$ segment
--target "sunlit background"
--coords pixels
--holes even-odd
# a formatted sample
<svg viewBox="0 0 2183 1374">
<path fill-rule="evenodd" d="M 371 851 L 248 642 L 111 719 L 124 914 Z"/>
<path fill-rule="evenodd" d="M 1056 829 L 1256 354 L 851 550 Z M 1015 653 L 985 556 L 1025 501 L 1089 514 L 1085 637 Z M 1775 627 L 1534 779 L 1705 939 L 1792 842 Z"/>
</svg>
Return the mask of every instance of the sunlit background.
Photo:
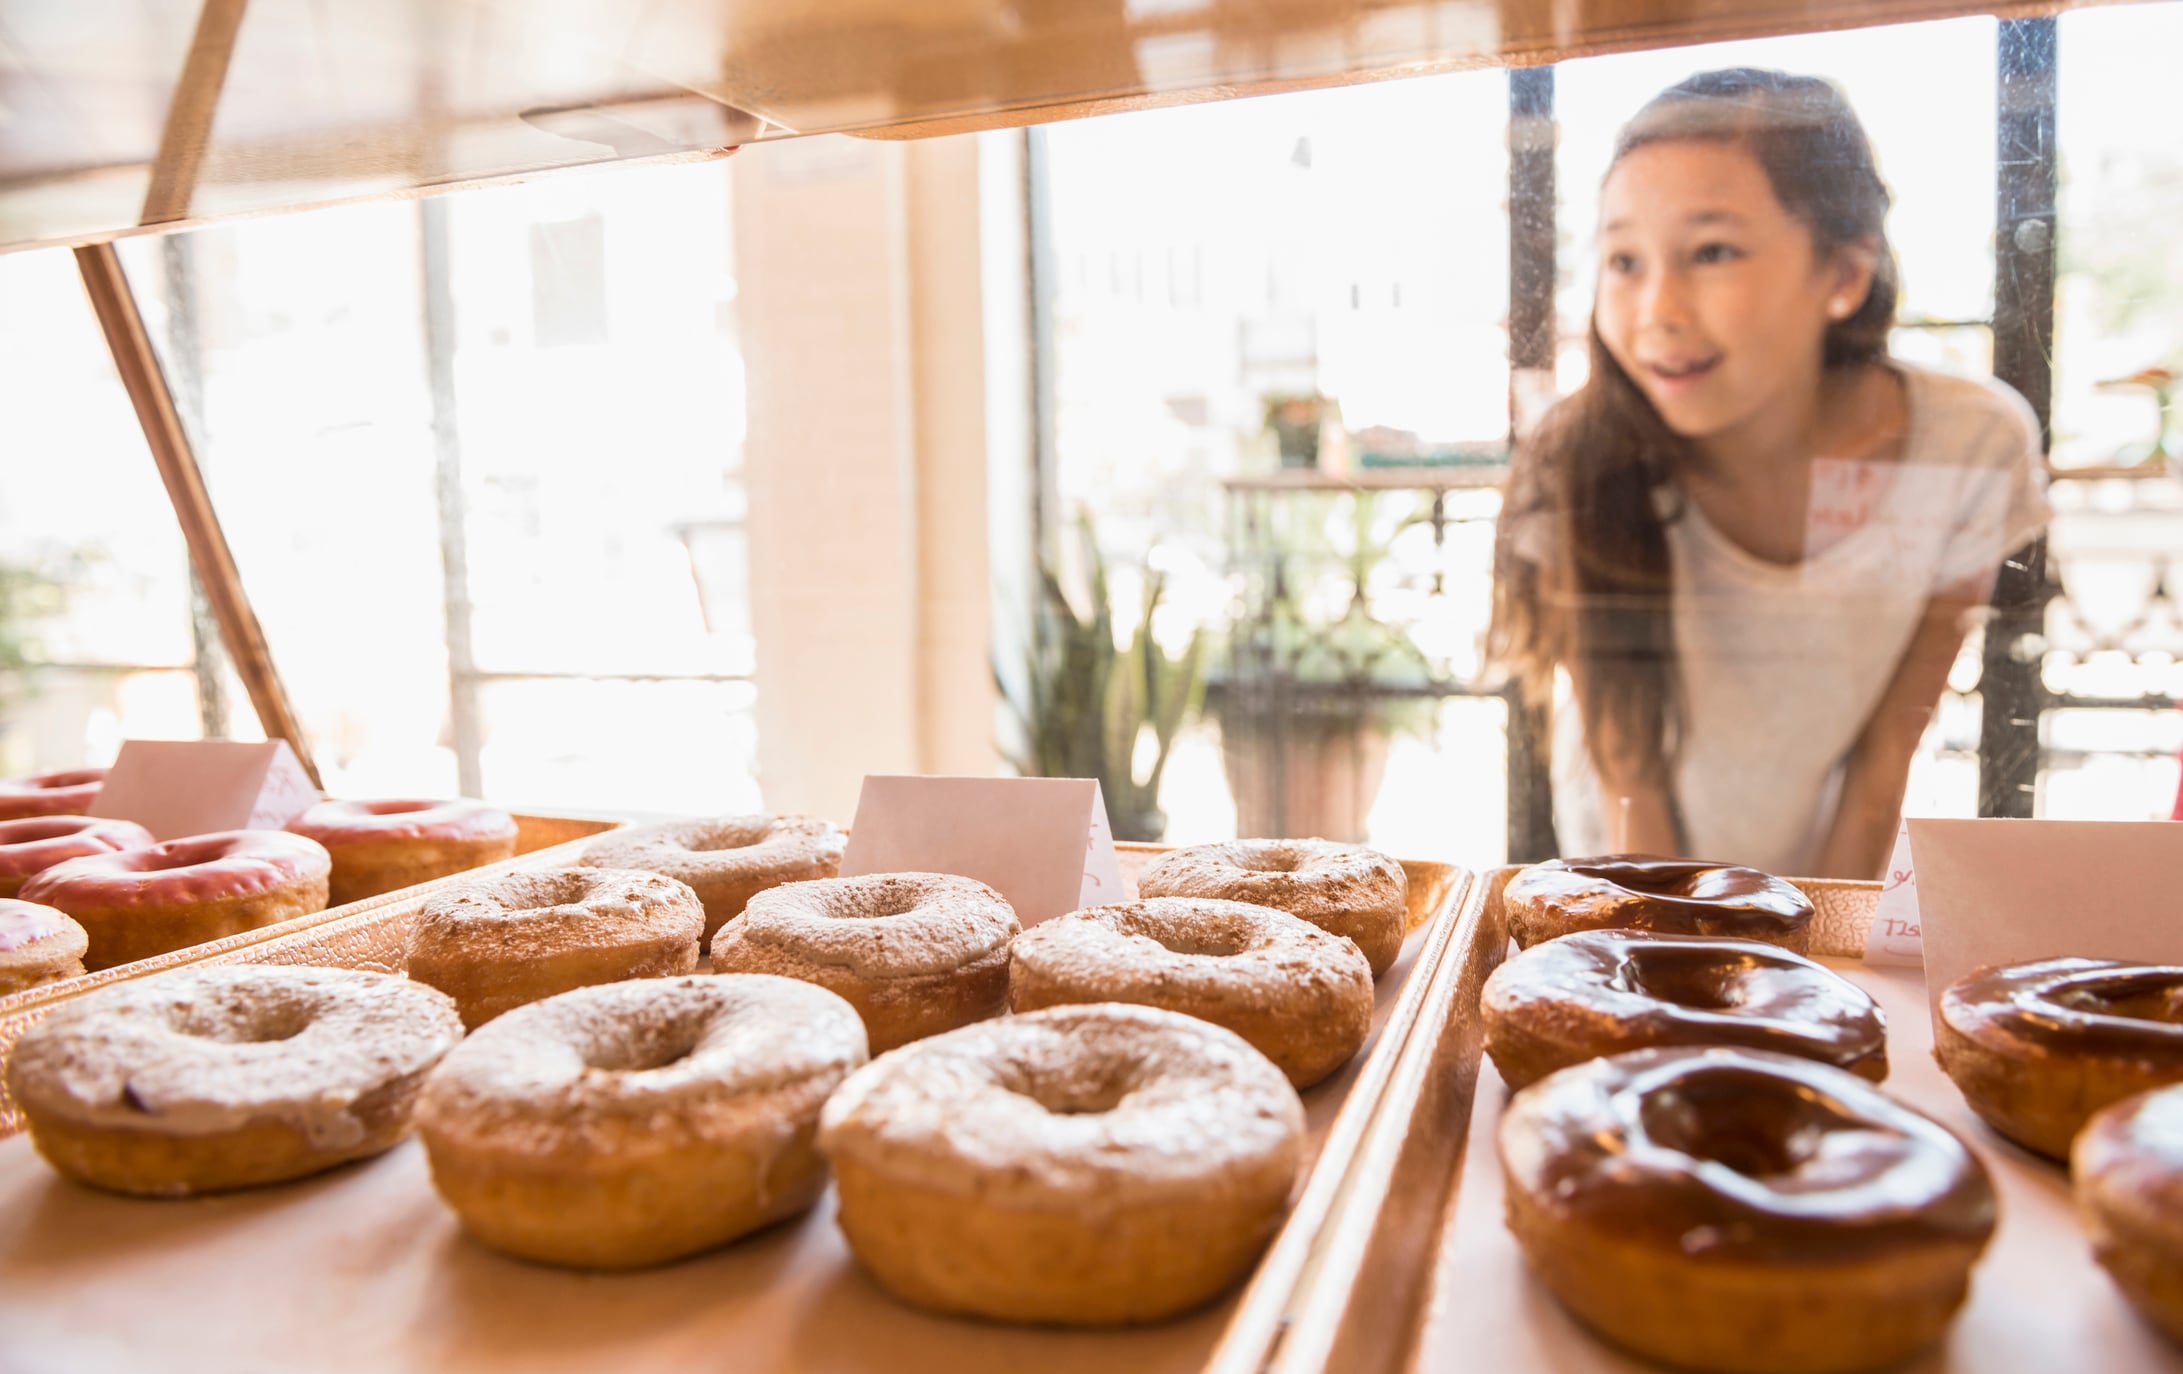
<svg viewBox="0 0 2183 1374">
<path fill-rule="evenodd" d="M 469 792 L 516 806 L 671 812 L 761 807 L 754 705 L 768 685 L 754 658 L 740 457 L 745 410 L 730 162 L 623 170 L 446 198 L 329 210 L 123 243 L 122 257 L 198 442 L 219 514 L 332 793 L 354 796 Z M 1255 604 L 1248 574 L 1271 542 L 1321 559 L 1326 583 L 1285 588 L 1320 625 L 1344 622 L 1348 572 L 1363 568 L 1364 609 L 1343 632 L 1405 643 L 1372 661 L 1388 683 L 1450 690 L 1401 701 L 1363 803 L 1369 839 L 1401 853 L 1495 862 L 1506 846 L 1506 705 L 1477 682 L 1498 474 L 1510 435 L 1508 73 L 1474 72 L 1087 120 L 1037 132 L 1051 315 L 1040 364 L 1052 381 L 1056 545 L 1087 515 L 1125 628 L 1140 612 L 1147 569 L 1161 577 L 1160 642 L 1207 635 L 1212 702 L 1178 732 L 1157 801 L 1174 842 L 1236 833 L 1240 726 L 1221 727 L 1222 641 Z M 106 763 L 124 737 L 256 736 L 257 723 L 192 592 L 182 541 L 66 252 L 0 256 L 0 643 L 26 666 L 0 675 L 0 773 Z M 1614 130 L 1651 94 L 1696 70 L 1747 63 L 1817 73 L 1840 82 L 1868 125 L 1897 202 L 1890 228 L 1904 271 L 1902 357 L 1976 373 L 1992 359 L 1996 22 L 1970 19 L 1572 61 L 1556 67 L 1559 388 L 1581 382 L 1595 200 Z M 2061 215 L 2053 461 L 2059 470 L 2124 467 L 2162 434 L 2150 391 L 2102 384 L 2183 356 L 2183 142 L 2144 94 L 2172 86 L 2183 4 L 2071 12 L 2059 20 Z M 2183 480 L 2163 474 L 2056 480 L 2053 547 L 2066 598 L 2049 613 L 2048 687 L 2103 701 L 2171 701 L 2183 688 L 2172 578 L 2183 540 Z M 2048 714 L 2039 814 L 2130 819 L 2168 814 L 2183 728 L 2175 709 L 2109 706 Z M 1420 456 L 1463 478 L 1443 492 L 1401 486 L 1362 497 L 1238 486 L 1278 468 L 1270 399 L 1332 397 L 1350 469 Z M 1972 814 L 1976 799 L 1976 700 L 1945 702 L 1911 778 L 1913 814 Z"/>
</svg>

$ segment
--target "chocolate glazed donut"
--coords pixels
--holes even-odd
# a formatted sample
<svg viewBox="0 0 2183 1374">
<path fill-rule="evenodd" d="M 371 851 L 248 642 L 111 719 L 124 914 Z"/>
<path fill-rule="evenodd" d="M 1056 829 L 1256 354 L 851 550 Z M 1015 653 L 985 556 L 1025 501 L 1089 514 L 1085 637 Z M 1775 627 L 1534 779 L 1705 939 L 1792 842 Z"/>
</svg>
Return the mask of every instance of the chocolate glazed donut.
<svg viewBox="0 0 2183 1374">
<path fill-rule="evenodd" d="M 2071 1167 L 2076 1198 L 2094 1257 L 2140 1314 L 2178 1342 L 2183 1342 L 2183 1220 L 2183 1084 L 2132 1097 L 2098 1113 L 2078 1135 L 2072 1148 Z"/>
<path fill-rule="evenodd" d="M 1794 885 L 1755 869 L 1705 861 L 1632 855 L 1614 855 L 1592 858 L 1550 861 L 1529 867 L 1509 881 L 1503 900 L 1511 935 L 1522 948 L 1580 930 L 1639 929 L 1678 934 L 1757 939 L 1802 954 L 1808 952 L 1814 907 Z"/>
<path fill-rule="evenodd" d="M 1636 1051 L 1563 1069 L 1515 1095 L 1498 1128 L 1508 1221 L 1536 1276 L 1573 1313 L 1617 1344 L 1666 1363 L 1724 1374 L 1846 1374 L 1892 1364 L 1939 1339 L 1965 1296 L 1969 1272 L 1996 1225 L 1995 1195 L 1985 1168 L 1951 1132 L 1842 1071 L 1793 1057 L 1745 1050 L 1676 1048 Z"/>
<path fill-rule="evenodd" d="M 1505 1080 L 1515 1089 L 1571 1064 L 1635 1049 L 1671 1045 L 1731 1045 L 1790 1054 L 1848 1070 L 1876 1083 L 1887 1076 L 1885 1017 L 1867 993 L 1818 963 L 1762 942 L 1630 931 L 1585 931 L 1536 945 L 1503 964 L 1486 982 L 1481 1001 L 1485 1046 Z"/>
<path fill-rule="evenodd" d="M 1935 1024 L 1935 1056 L 1974 1110 L 2002 1135 L 2051 1158 L 2067 1159 L 2075 1134 L 2096 1111 L 2138 1093 L 2183 1081 L 2183 966 L 2062 958 L 1978 970 L 1943 992 Z"/>
</svg>

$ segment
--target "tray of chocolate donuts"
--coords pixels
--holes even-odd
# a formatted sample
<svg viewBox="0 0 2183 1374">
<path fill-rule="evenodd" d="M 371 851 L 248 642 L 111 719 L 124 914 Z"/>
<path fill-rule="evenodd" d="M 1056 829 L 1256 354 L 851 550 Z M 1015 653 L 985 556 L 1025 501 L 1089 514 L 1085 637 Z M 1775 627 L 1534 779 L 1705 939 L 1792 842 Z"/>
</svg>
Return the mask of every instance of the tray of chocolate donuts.
<svg viewBox="0 0 2183 1374">
<path fill-rule="evenodd" d="M 761 815 L 638 826 L 236 949 L 62 999 L 22 1032 L 4 1069 L 25 1129 L 0 1149 L 0 1367 L 30 1369 L 449 1369 L 1186 1370 L 1263 1365 L 1403 1046 L 1479 931 L 1464 870 L 1318 841 L 1243 841 L 1176 851 L 1121 846 L 1127 900 L 1022 925 L 1001 893 L 969 878 L 924 872 L 838 877 L 844 835 L 825 821 Z"/>
<path fill-rule="evenodd" d="M 2183 968 L 2064 958 L 1982 970 L 1928 996 L 1920 970 L 1861 962 L 1879 884 L 1784 880 L 1730 865 L 1612 856 L 1485 872 L 1467 902 L 1482 934 L 1402 1049 L 1360 1145 L 1351 1187 L 1317 1236 L 1309 1279 L 1292 1294 L 1275 1370 L 1714 1371 L 1736 1374 L 1912 1369 L 1926 1371 L 2183 1370 L 2183 1284 L 2183 1085 L 2183 1001 Z"/>
</svg>

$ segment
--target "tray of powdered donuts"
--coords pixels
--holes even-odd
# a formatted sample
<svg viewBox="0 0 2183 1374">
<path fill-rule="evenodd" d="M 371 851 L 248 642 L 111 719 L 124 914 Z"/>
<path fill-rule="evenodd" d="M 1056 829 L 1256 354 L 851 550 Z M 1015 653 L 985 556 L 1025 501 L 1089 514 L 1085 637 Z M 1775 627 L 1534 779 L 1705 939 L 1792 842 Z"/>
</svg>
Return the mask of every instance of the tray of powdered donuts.
<svg viewBox="0 0 2183 1374">
<path fill-rule="evenodd" d="M 1416 1366 L 1571 1371 L 1667 1368 L 1767 1374 L 1893 1369 L 2183 1369 L 2183 1222 L 2183 1085 L 2183 1004 L 2183 968 L 2064 958 L 1980 971 L 1929 998 L 1918 972 L 1843 959 L 1839 918 L 1873 912 L 1878 884 L 1794 882 L 1733 865 L 1615 855 L 1490 872 L 1473 900 L 1516 947 L 1450 1022 L 1475 1020 L 1486 1059 L 1459 1152 L 1478 1151 L 1478 1167 L 1451 1172 L 1401 1346 Z M 1446 1027 L 1407 1043 L 1402 1057 L 1443 1067 L 1460 1039 Z M 1406 1224 L 1389 1198 L 1378 1224 L 1390 1234 Z"/>
<path fill-rule="evenodd" d="M 0 1244 L 0 1324 L 68 1368 L 132 1367 L 127 1353 L 195 1342 L 209 1366 L 250 1367 L 308 1340 L 296 1368 L 467 1368 L 488 1351 L 521 1350 L 524 1368 L 717 1368 L 708 1340 L 734 1341 L 736 1367 L 962 1368 L 1022 1362 L 1197 1369 L 1216 1346 L 1235 1296 L 1288 1219 L 1307 1180 L 1331 1197 L 1346 1158 L 1314 1160 L 1427 949 L 1453 929 L 1463 872 L 1321 841 L 1253 841 L 1123 855 L 1136 895 L 1023 928 L 1000 892 L 938 872 L 838 877 L 843 835 L 825 821 L 761 815 L 632 827 L 598 839 L 570 861 L 438 885 L 403 910 L 401 973 L 262 961 L 183 967 L 74 998 L 22 1033 L 6 1073 L 29 1139 L 0 1143 L 0 1213 L 19 1222 Z M 101 1256 L 53 1308 L 58 1278 L 40 1254 L 63 1228 Z M 278 1316 L 309 1289 L 322 1309 L 301 1336 Z"/>
</svg>

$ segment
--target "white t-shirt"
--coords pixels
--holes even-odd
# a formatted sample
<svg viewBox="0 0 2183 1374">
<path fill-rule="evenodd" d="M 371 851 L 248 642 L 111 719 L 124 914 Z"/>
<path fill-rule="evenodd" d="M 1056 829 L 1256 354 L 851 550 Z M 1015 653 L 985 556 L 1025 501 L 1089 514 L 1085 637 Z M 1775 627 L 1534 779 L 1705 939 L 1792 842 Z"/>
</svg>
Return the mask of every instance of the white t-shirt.
<svg viewBox="0 0 2183 1374">
<path fill-rule="evenodd" d="M 1810 520 L 1815 537 L 1830 522 L 1838 538 L 1810 540 L 1821 552 L 1795 565 L 1774 564 L 1750 554 L 1712 526 L 1694 504 L 1661 492 L 1662 511 L 1681 510 L 1666 528 L 1672 575 L 1671 612 L 1685 727 L 1674 787 L 1690 854 L 1787 875 L 1810 874 L 1835 817 L 1844 762 L 1891 681 L 1934 593 L 1994 569 L 2043 529 L 2051 513 L 2045 500 L 2037 422 L 2022 398 L 1997 380 L 1964 378 L 1895 363 L 1905 382 L 1908 418 L 1898 462 L 1820 461 L 1815 467 Z M 1609 850 L 1608 808 L 1584 745 L 1582 716 L 1564 691 L 1554 719 L 1553 774 L 1557 836 L 1565 856 Z"/>
</svg>

